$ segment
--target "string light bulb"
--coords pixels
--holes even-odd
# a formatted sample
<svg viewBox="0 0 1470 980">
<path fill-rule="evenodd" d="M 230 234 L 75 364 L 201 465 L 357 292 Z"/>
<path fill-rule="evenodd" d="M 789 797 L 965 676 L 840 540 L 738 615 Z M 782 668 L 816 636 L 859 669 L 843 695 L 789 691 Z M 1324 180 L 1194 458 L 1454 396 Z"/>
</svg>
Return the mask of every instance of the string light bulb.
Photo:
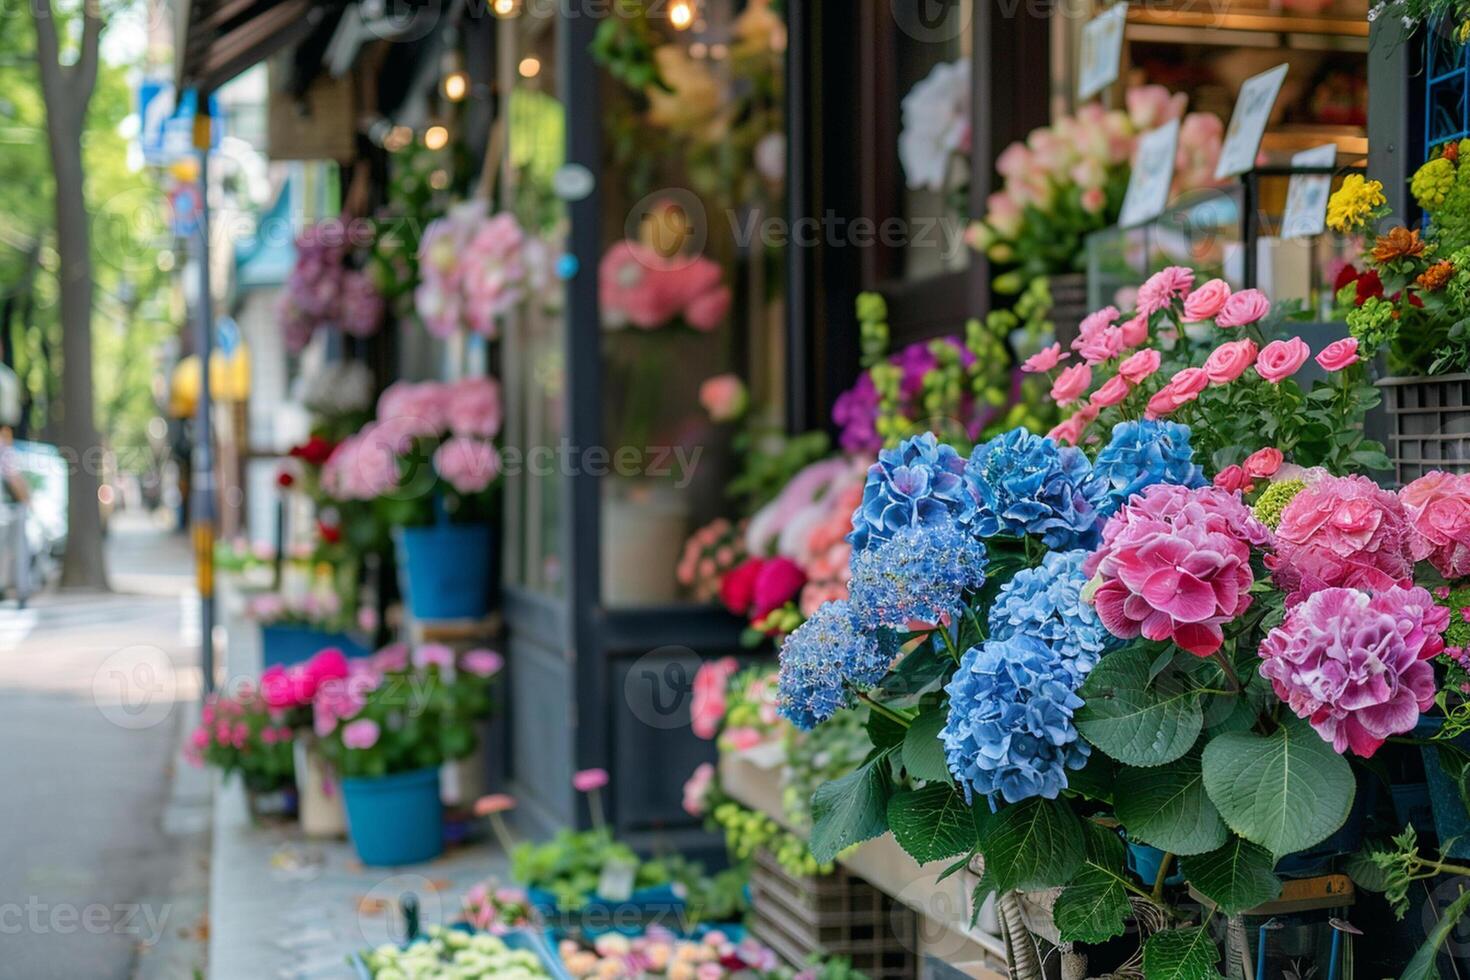
<svg viewBox="0 0 1470 980">
<path fill-rule="evenodd" d="M 695 18 L 695 6 L 692 0 L 674 0 L 670 5 L 668 15 L 671 26 L 677 30 L 681 31 L 689 29 L 693 25 Z"/>
<path fill-rule="evenodd" d="M 449 140 L 449 134 L 447 128 L 441 125 L 434 125 L 426 129 L 423 135 L 424 146 L 430 150 L 436 151 L 445 147 Z"/>
<path fill-rule="evenodd" d="M 461 69 L 457 69 L 446 74 L 442 81 L 442 91 L 446 99 L 451 102 L 461 102 L 469 92 L 469 78 L 468 73 Z"/>
<path fill-rule="evenodd" d="M 537 77 L 541 70 L 541 63 L 539 59 L 534 56 L 527 56 L 520 61 L 518 67 L 518 71 L 521 76 L 528 79 Z"/>
<path fill-rule="evenodd" d="M 493 13 L 499 17 L 506 18 L 514 16 L 518 12 L 519 4 L 518 0 L 492 0 L 491 8 Z"/>
</svg>

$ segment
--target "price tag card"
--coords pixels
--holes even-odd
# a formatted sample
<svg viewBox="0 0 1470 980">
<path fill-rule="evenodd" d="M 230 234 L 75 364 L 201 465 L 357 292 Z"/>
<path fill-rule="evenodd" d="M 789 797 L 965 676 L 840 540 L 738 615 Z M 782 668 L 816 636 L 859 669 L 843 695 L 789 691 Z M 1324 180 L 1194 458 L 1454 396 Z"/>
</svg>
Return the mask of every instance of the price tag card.
<svg viewBox="0 0 1470 980">
<path fill-rule="evenodd" d="M 610 860 L 604 864 L 601 870 L 597 890 L 598 897 L 614 903 L 627 901 L 633 893 L 637 866 L 622 861 Z"/>
<path fill-rule="evenodd" d="M 1249 79 L 1243 84 L 1228 127 L 1214 177 L 1221 180 L 1248 172 L 1254 168 L 1261 141 L 1289 66 L 1284 63 Z"/>
<path fill-rule="evenodd" d="M 1314 237 L 1324 232 L 1327 206 L 1333 176 L 1326 174 L 1296 174 L 1290 178 L 1280 237 L 1286 239 Z M 1311 168 L 1333 167 L 1336 162 L 1337 148 L 1334 143 L 1298 152 L 1291 157 L 1292 167 Z"/>
<path fill-rule="evenodd" d="M 1089 99 L 1117 80 L 1120 70 L 1128 4 L 1120 1 L 1084 26 L 1081 42 L 1080 61 L 1078 69 L 1078 99 Z"/>
<path fill-rule="evenodd" d="M 1162 214 L 1167 206 L 1175 168 L 1180 128 L 1180 122 L 1177 118 L 1141 136 L 1138 143 L 1129 182 L 1119 218 L 1119 227 L 1129 228 L 1150 222 Z"/>
</svg>

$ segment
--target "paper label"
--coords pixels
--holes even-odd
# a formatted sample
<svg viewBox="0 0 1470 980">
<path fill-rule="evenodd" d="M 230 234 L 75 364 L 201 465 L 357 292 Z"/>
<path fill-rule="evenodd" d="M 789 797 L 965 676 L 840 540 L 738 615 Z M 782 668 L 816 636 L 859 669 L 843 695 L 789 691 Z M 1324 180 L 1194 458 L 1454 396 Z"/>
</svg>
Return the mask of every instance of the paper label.
<svg viewBox="0 0 1470 980">
<path fill-rule="evenodd" d="M 1083 27 L 1078 74 L 1078 99 L 1089 99 L 1117 80 L 1120 70 L 1128 4 L 1121 1 L 1103 12 Z"/>
<path fill-rule="evenodd" d="M 1138 143 L 1131 175 L 1119 219 L 1120 227 L 1129 228 L 1150 222 L 1162 214 L 1167 206 L 1174 174 L 1180 128 L 1180 122 L 1177 118 L 1141 136 Z"/>
<path fill-rule="evenodd" d="M 1282 64 L 1247 80 L 1242 86 L 1227 130 L 1215 175 L 1218 181 L 1248 172 L 1254 168 L 1260 145 L 1272 111 L 1289 66 Z"/>
<path fill-rule="evenodd" d="M 1332 175 L 1297 174 L 1290 177 L 1280 236 L 1284 239 L 1312 237 L 1323 233 L 1326 228 L 1326 213 L 1332 180 Z M 1292 167 L 1313 168 L 1332 167 L 1336 164 L 1337 148 L 1334 143 L 1298 152 L 1291 157 Z"/>
</svg>

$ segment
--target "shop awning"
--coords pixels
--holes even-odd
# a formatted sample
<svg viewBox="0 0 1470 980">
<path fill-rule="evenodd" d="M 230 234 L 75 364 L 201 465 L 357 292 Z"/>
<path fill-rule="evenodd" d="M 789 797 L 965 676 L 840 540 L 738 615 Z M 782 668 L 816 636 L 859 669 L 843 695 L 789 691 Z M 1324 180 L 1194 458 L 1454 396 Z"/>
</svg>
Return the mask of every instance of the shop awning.
<svg viewBox="0 0 1470 980">
<path fill-rule="evenodd" d="M 195 88 L 207 93 L 279 50 L 305 37 L 325 17 L 340 12 L 340 4 L 322 3 L 311 0 L 180 0 L 180 42 L 176 80 L 180 90 Z"/>
</svg>

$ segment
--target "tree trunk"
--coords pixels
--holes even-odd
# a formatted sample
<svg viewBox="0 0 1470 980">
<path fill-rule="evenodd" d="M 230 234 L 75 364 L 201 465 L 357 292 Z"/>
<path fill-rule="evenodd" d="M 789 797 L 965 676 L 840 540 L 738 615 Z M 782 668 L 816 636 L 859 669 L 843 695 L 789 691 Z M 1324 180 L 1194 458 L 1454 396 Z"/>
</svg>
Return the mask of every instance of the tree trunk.
<svg viewBox="0 0 1470 980">
<path fill-rule="evenodd" d="M 82 43 L 75 64 L 65 67 L 60 64 L 55 25 L 49 0 L 41 0 L 32 6 L 38 41 L 38 64 L 47 115 L 48 144 L 55 180 L 55 206 L 60 285 L 60 319 L 62 330 L 62 402 L 61 447 L 69 468 L 67 541 L 62 568 L 61 588 L 107 589 L 107 580 L 98 492 L 103 455 L 94 417 L 91 320 L 94 289 L 81 143 L 86 113 L 96 78 L 100 16 L 95 0 L 85 2 Z"/>
</svg>

